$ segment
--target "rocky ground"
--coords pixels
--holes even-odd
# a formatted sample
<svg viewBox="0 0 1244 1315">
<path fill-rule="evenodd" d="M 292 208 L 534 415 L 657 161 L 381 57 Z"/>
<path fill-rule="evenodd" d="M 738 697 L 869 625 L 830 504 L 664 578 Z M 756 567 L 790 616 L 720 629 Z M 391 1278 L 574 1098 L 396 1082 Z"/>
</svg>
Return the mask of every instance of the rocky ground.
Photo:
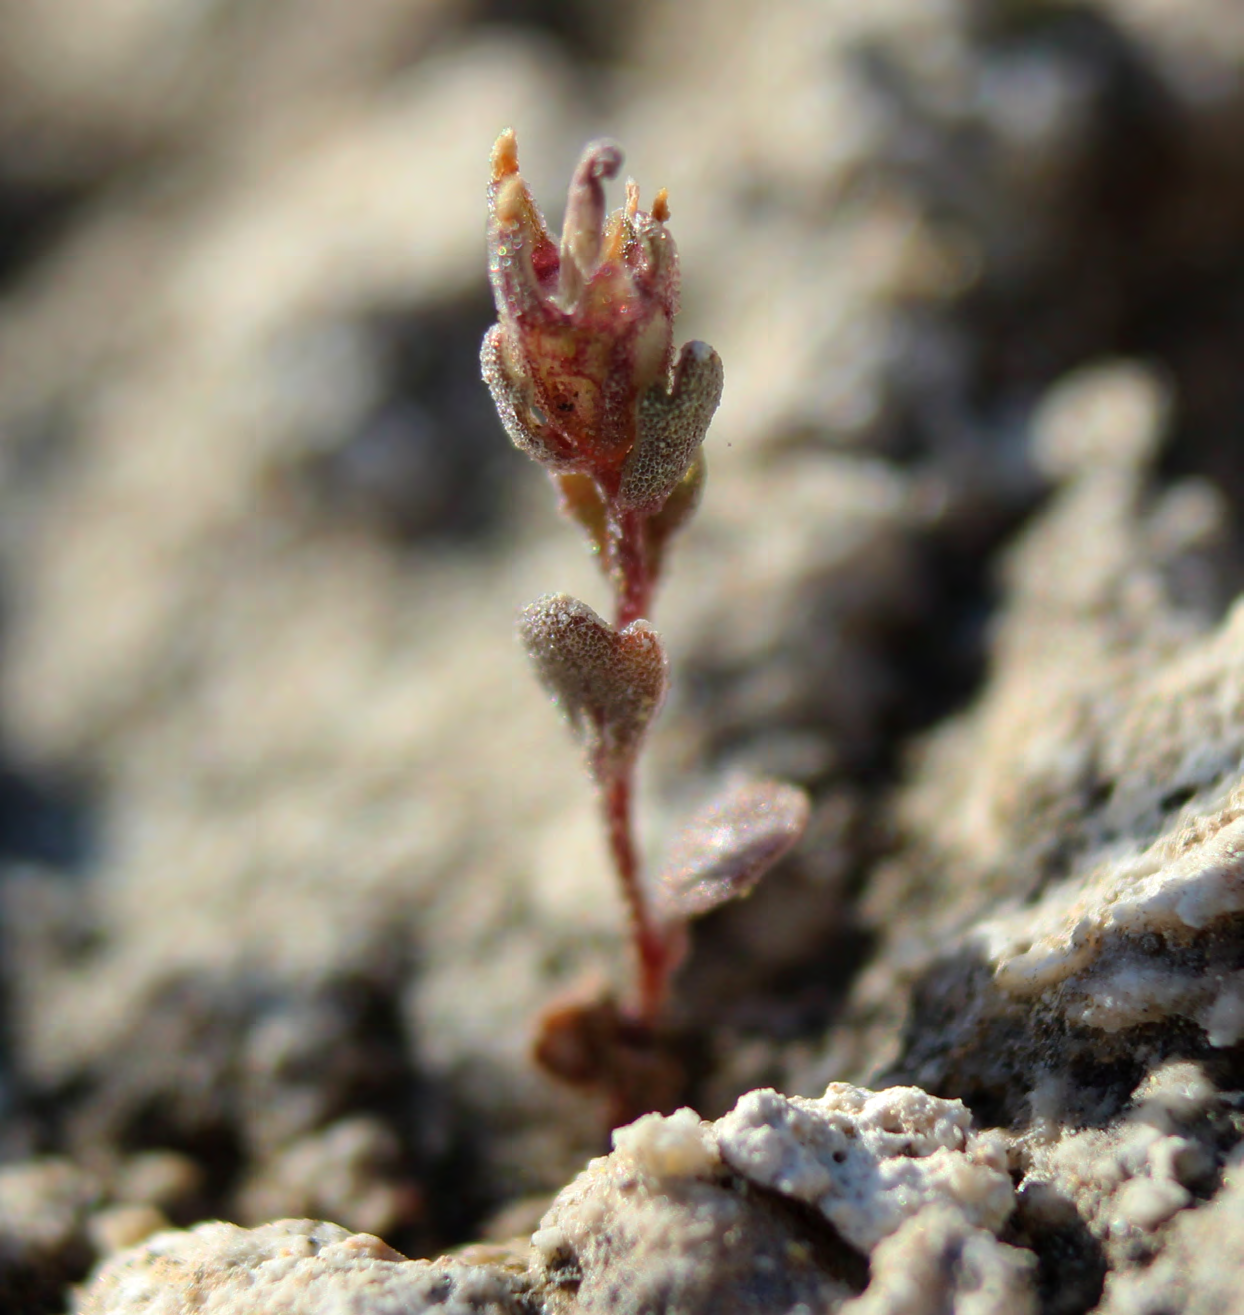
<svg viewBox="0 0 1244 1315">
<path fill-rule="evenodd" d="M 514 1312 L 1185 1313 L 1244 1309 L 1244 901 L 1244 370 L 1244 15 L 1233 0 L 795 2 L 660 0 L 609 9 L 576 0 L 242 0 L 212 4 L 0 0 L 0 1308 L 17 1312 Z M 507 446 L 478 378 L 477 343 L 491 319 L 481 240 L 488 148 L 505 125 L 516 128 L 524 171 L 553 217 L 580 145 L 603 132 L 621 140 L 646 198 L 667 185 L 685 276 L 680 338 L 707 338 L 727 366 L 703 509 L 677 546 L 655 618 L 674 657 L 674 693 L 652 744 L 640 815 L 651 855 L 721 782 L 745 771 L 797 780 L 814 799 L 807 837 L 755 895 L 698 923 L 671 1020 L 688 1067 L 677 1107 L 608 1139 L 597 1104 L 544 1079 L 528 1058 L 533 1018 L 584 981 L 626 978 L 623 922 L 580 763 L 512 641 L 518 608 L 557 589 L 604 608 L 605 588 L 538 472 Z"/>
</svg>

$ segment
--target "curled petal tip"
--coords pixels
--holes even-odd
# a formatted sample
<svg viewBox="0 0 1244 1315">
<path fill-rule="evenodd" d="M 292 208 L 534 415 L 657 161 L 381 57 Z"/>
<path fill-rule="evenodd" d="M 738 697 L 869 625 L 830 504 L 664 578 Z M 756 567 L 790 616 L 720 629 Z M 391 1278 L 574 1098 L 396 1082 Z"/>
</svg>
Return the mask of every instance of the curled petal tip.
<svg viewBox="0 0 1244 1315">
<path fill-rule="evenodd" d="M 516 134 L 512 128 L 507 128 L 501 132 L 493 146 L 491 158 L 492 181 L 496 183 L 507 177 L 518 173 L 518 162 Z"/>
<path fill-rule="evenodd" d="M 602 139 L 590 143 L 585 147 L 575 171 L 574 182 L 579 182 L 588 178 L 595 180 L 612 179 L 618 174 L 624 159 L 623 151 L 616 143 L 608 139 Z"/>
<path fill-rule="evenodd" d="M 606 212 L 603 180 L 616 176 L 624 158 L 621 149 L 613 142 L 604 140 L 591 143 L 585 148 L 573 175 L 569 191 L 562 240 L 561 294 L 567 306 L 577 298 L 601 257 L 603 230 Z"/>
</svg>

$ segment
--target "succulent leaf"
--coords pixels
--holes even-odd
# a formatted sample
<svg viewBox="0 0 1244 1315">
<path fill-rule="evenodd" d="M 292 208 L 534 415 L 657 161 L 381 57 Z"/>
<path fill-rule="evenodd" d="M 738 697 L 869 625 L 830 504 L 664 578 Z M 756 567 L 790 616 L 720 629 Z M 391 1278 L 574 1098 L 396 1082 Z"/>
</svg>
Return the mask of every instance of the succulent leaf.
<svg viewBox="0 0 1244 1315">
<path fill-rule="evenodd" d="M 545 596 L 525 608 L 519 622 L 519 633 L 543 683 L 549 689 L 588 748 L 592 771 L 603 785 L 632 763 L 646 730 L 659 711 L 668 685 L 668 662 L 657 631 L 647 621 L 637 620 L 618 632 L 587 605 L 565 593 Z"/>
<path fill-rule="evenodd" d="M 500 326 L 494 324 L 486 334 L 481 347 L 481 369 L 503 427 L 515 446 L 553 472 L 574 470 L 578 463 L 574 449 L 555 430 L 539 421 L 533 409 L 530 386 L 521 376 L 517 376 L 506 359 L 505 340 Z"/>
<path fill-rule="evenodd" d="M 637 438 L 624 470 L 616 504 L 623 510 L 657 512 L 695 461 L 721 397 L 724 371 L 719 355 L 706 343 L 695 341 L 683 345 L 669 390 L 658 385 L 647 390 L 640 399 Z"/>
<path fill-rule="evenodd" d="M 668 923 L 698 918 L 723 904 L 749 894 L 764 874 L 795 845 L 806 827 L 810 808 L 807 794 L 796 786 L 767 779 L 740 784 L 694 816 L 672 847 L 655 890 L 659 916 Z"/>
</svg>

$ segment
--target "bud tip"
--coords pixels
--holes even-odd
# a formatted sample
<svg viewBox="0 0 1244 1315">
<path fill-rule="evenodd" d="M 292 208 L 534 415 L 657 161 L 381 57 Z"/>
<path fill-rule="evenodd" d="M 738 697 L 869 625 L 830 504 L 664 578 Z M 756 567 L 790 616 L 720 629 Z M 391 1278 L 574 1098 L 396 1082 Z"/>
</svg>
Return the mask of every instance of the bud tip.
<svg viewBox="0 0 1244 1315">
<path fill-rule="evenodd" d="M 518 162 L 516 134 L 512 128 L 507 128 L 501 132 L 493 146 L 491 158 L 492 181 L 496 183 L 507 177 L 516 175 L 518 171 Z"/>
</svg>

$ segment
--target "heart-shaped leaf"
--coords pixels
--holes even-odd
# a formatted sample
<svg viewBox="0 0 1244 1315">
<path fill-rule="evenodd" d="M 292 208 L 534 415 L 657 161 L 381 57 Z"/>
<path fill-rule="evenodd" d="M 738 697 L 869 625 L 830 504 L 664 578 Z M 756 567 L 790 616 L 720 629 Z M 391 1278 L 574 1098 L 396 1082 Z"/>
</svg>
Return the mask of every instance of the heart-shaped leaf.
<svg viewBox="0 0 1244 1315">
<path fill-rule="evenodd" d="M 546 595 L 524 609 L 519 622 L 519 633 L 540 677 L 587 745 L 591 767 L 601 782 L 613 779 L 632 759 L 664 699 L 668 682 L 668 662 L 657 631 L 645 620 L 636 620 L 619 632 L 582 602 L 566 594 Z"/>
<path fill-rule="evenodd" d="M 747 895 L 770 868 L 798 841 L 806 826 L 811 807 L 804 790 L 786 783 L 763 780 L 744 782 L 694 816 L 673 845 L 655 889 L 660 918 L 667 923 L 694 919 L 729 901 Z"/>
<path fill-rule="evenodd" d="M 647 390 L 639 402 L 637 439 L 626 463 L 616 503 L 620 508 L 653 514 L 658 511 L 692 465 L 722 396 L 723 370 L 719 355 L 706 343 L 695 341 L 684 344 L 668 390 L 659 384 Z"/>
</svg>

